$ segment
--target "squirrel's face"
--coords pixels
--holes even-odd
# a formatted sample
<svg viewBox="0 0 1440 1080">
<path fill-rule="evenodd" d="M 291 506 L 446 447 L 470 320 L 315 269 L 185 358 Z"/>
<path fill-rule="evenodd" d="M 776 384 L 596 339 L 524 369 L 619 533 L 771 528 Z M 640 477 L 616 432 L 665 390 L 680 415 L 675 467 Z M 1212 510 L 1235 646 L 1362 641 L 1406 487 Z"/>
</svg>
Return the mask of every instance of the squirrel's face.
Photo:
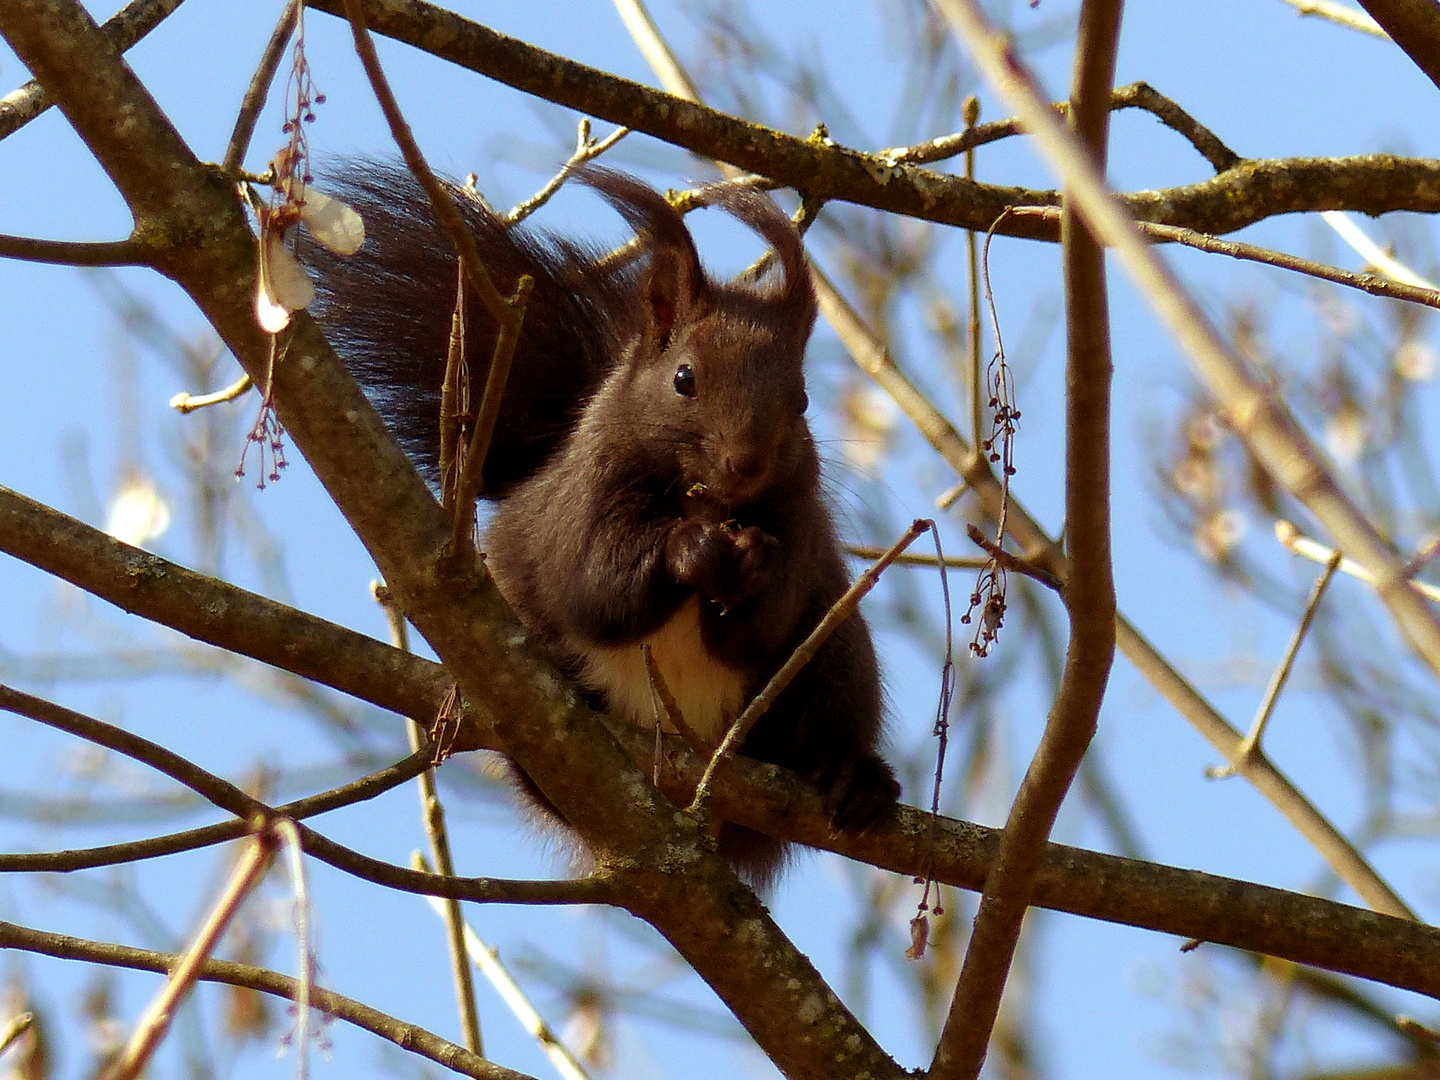
<svg viewBox="0 0 1440 1080">
<path fill-rule="evenodd" d="M 807 406 L 802 357 L 816 314 L 812 281 L 798 233 L 787 217 L 763 194 L 744 189 L 716 188 L 709 199 L 752 228 L 768 242 L 777 259 L 770 274 L 721 284 L 707 277 L 683 219 L 661 196 L 602 172 L 591 178 L 648 241 L 644 268 L 636 282 L 636 338 L 592 405 L 591 419 L 609 430 L 602 453 L 626 473 L 659 483 L 683 504 L 685 514 L 729 520 L 742 510 L 818 484 L 818 462 L 804 414 Z"/>
<path fill-rule="evenodd" d="M 664 342 L 655 341 L 634 387 L 643 403 L 636 416 L 649 427 L 653 450 L 671 457 L 669 472 L 684 493 L 690 512 L 702 507 L 724 519 L 737 510 L 813 482 L 817 467 L 813 443 L 804 415 L 808 404 L 802 366 L 803 350 L 808 328 L 779 325 L 755 317 L 762 309 L 752 303 L 750 311 L 737 311 L 734 304 L 720 304 L 675 329 Z"/>
</svg>

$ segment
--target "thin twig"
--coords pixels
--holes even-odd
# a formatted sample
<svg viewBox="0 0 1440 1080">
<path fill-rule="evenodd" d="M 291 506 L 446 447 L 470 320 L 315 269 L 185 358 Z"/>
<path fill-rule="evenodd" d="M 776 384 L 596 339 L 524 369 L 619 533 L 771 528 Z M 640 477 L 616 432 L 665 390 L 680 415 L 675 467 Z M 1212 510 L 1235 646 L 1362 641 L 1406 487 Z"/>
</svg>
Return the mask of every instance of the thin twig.
<svg viewBox="0 0 1440 1080">
<path fill-rule="evenodd" d="M 597 140 L 590 135 L 590 122 L 588 118 L 582 118 L 578 125 L 577 147 L 557 173 L 536 193 L 500 217 L 506 225 L 513 226 L 523 221 L 547 203 L 580 166 L 602 155 L 630 133 L 630 129 L 620 126 L 603 139 Z"/>
<path fill-rule="evenodd" d="M 497 323 L 498 331 L 485 388 L 464 463 L 453 515 L 451 552 L 455 555 L 469 547 L 473 518 L 472 506 L 482 487 L 483 467 L 509 372 L 533 279 L 522 274 L 511 297 L 501 295 L 479 256 L 473 236 L 463 222 L 451 196 L 427 165 L 390 89 L 365 24 L 363 8 L 358 0 L 344 0 L 357 52 L 394 137 L 412 174 L 425 190 L 440 223 L 455 246 L 468 284 Z"/>
<path fill-rule="evenodd" d="M 0 854 L 0 873 L 32 872 L 55 873 L 117 865 L 189 851 L 241 838 L 250 831 L 243 819 L 234 819 L 226 822 L 133 842 L 54 852 Z M 276 816 L 299 820 L 371 799 L 412 779 L 430 765 L 431 752 L 427 749 L 408 757 L 388 768 L 368 775 L 344 786 L 275 807 L 273 812 Z"/>
<path fill-rule="evenodd" d="M 281 818 L 273 820 L 272 828 L 284 854 L 294 897 L 292 906 L 297 956 L 296 992 L 294 996 L 295 1020 L 294 1038 L 297 1045 L 297 1073 L 299 1080 L 307 1080 L 308 1064 L 310 1012 L 317 966 L 311 935 L 312 912 L 303 856 L 301 827 L 292 820 Z"/>
<path fill-rule="evenodd" d="M 589 1080 L 586 1072 L 545 1021 L 499 959 L 497 952 L 486 946 L 468 923 L 462 923 L 466 950 L 470 958 L 480 969 L 526 1029 L 537 1041 L 548 1058 L 565 1080 Z M 433 897 L 428 899 L 433 910 L 444 917 L 439 900 Z"/>
<path fill-rule="evenodd" d="M 303 10 L 303 0 L 290 0 L 273 31 L 242 101 L 222 163 L 222 170 L 228 175 L 242 168 L 257 123 L 287 45 Z"/>
<path fill-rule="evenodd" d="M 1029 577 L 1055 592 L 1063 592 L 1065 582 L 1050 569 L 1040 563 L 1010 553 L 990 539 L 974 525 L 967 525 L 967 535 L 971 541 L 987 552 L 988 558 L 984 560 L 977 560 L 982 568 L 993 563 L 1003 570 L 1016 572 Z"/>
<path fill-rule="evenodd" d="M 818 267 L 813 269 L 820 309 L 856 365 L 886 391 L 941 457 L 960 475 L 992 518 L 1000 512 L 1001 486 L 983 457 L 896 366 L 883 343 Z M 1240 772 L 1315 849 L 1330 868 L 1375 910 L 1404 918 L 1414 918 L 1409 908 L 1348 839 L 1263 754 Z M 1243 736 L 1190 684 L 1122 614 L 1117 614 L 1117 645 L 1145 679 L 1228 761 Z M 1064 551 L 1020 505 L 1013 505 L 1011 532 L 1025 550 L 1041 552 L 1057 572 L 1064 572 Z"/>
<path fill-rule="evenodd" d="M 218 391 L 203 395 L 192 395 L 186 391 L 181 391 L 170 399 L 168 405 L 183 414 L 187 414 L 198 409 L 237 399 L 249 391 L 253 386 L 253 381 L 248 373 L 244 373 L 232 384 Z"/>
<path fill-rule="evenodd" d="M 183 0 L 132 0 L 127 5 L 105 22 L 101 28 L 115 48 L 123 54 L 146 36 L 179 7 Z M 46 111 L 53 104 L 38 80 L 32 79 L 0 99 L 0 139 L 7 137 Z"/>
<path fill-rule="evenodd" d="M 896 557 L 892 562 L 896 565 L 904 565 L 934 568 L 940 566 L 936 556 L 926 553 L 916 553 L 906 552 Z M 877 545 L 846 544 L 843 549 L 848 556 L 874 561 L 883 555 L 887 550 Z M 951 556 L 947 556 L 944 561 L 946 568 L 973 570 L 981 569 L 989 563 L 989 558 Z"/>
<path fill-rule="evenodd" d="M 1353 30 L 1388 40 L 1390 35 L 1372 18 L 1363 12 L 1329 0 L 1282 0 L 1292 7 L 1302 16 L 1315 16 Z"/>
<path fill-rule="evenodd" d="M 627 30 L 648 64 L 658 77 L 662 86 L 674 94 L 696 102 L 701 101 L 698 89 L 669 47 L 642 0 L 615 0 L 615 5 Z"/>
<path fill-rule="evenodd" d="M 1243 160 L 1225 145 L 1216 135 L 1193 118 L 1179 105 L 1144 82 L 1137 82 L 1112 90 L 1109 108 L 1113 111 L 1136 108 L 1149 112 L 1188 141 L 1219 173 Z M 925 164 L 949 158 L 986 144 L 1025 133 L 1024 122 L 1017 117 L 980 125 L 967 125 L 963 131 L 913 146 L 879 151 L 876 156 L 891 164 Z M 1068 117 L 1069 102 L 1054 102 L 1050 107 L 1058 117 Z"/>
<path fill-rule="evenodd" d="M 33 1012 L 25 1011 L 11 1018 L 0 1032 L 0 1054 L 2 1054 L 33 1025 L 35 1018 Z"/>
<path fill-rule="evenodd" d="M 962 479 L 940 495 L 936 497 L 935 502 L 937 509 L 944 511 L 950 509 L 968 489 L 968 482 Z"/>
<path fill-rule="evenodd" d="M 573 881 L 512 881 L 484 878 L 451 878 L 424 874 L 365 856 L 302 825 L 296 825 L 305 850 L 315 857 L 363 880 L 404 891 L 484 902 L 503 902 L 549 904 L 608 903 L 616 897 L 612 881 L 600 875 Z M 22 715 L 140 761 L 192 789 L 222 809 L 246 820 L 259 816 L 273 821 L 276 811 L 235 786 L 164 747 L 115 726 L 0 684 L 0 708 Z"/>
<path fill-rule="evenodd" d="M 1145 222 L 1136 222 L 1137 229 L 1152 239 L 1179 243 L 1202 251 L 1269 265 L 1314 277 L 1377 296 L 1408 301 L 1440 309 L 1440 291 L 1416 284 L 1399 276 L 1352 272 L 1289 254 L 1237 241 L 1227 240 L 1193 230 Z M 1014 217 L 1035 217 L 1058 221 L 1061 211 L 1056 207 L 1016 207 L 1011 212 Z"/>
<path fill-rule="evenodd" d="M 442 507 L 453 515 L 459 495 L 460 473 L 456 462 L 463 463 L 468 443 L 466 438 L 473 420 L 471 409 L 471 383 L 466 355 L 466 281 L 463 265 L 457 265 L 457 288 L 447 348 L 446 365 L 442 385 L 439 421 L 439 441 L 438 464 L 440 479 Z"/>
<path fill-rule="evenodd" d="M 968 330 L 967 381 L 970 391 L 971 421 L 971 440 L 978 446 L 984 439 L 983 411 L 985 398 L 982 393 L 981 334 L 981 288 L 978 240 L 975 230 L 965 230 L 968 297 Z M 980 113 L 979 98 L 972 94 L 963 103 L 964 120 L 967 132 L 975 129 Z M 965 177 L 971 181 L 975 179 L 975 147 L 968 147 L 965 153 Z M 946 510 L 954 500 L 946 493 L 944 505 L 937 501 L 939 509 Z M 964 488 L 958 487 L 956 497 Z"/>
<path fill-rule="evenodd" d="M 473 980 L 465 955 L 462 911 L 458 899 L 450 898 L 438 902 L 443 911 L 461 1026 L 467 1048 L 481 1056 L 484 1052 Z M 422 812 L 422 818 L 438 875 L 454 878 L 455 874 L 443 807 L 439 797 L 433 769 L 427 769 L 416 777 Z M 381 605 L 386 617 L 394 647 L 410 652 L 408 629 L 404 616 L 390 591 L 377 582 L 372 582 L 372 594 Z M 407 735 L 412 753 L 419 753 L 426 745 L 425 727 L 413 718 L 406 723 Z M 422 872 L 431 872 L 423 857 L 417 852 L 412 857 L 412 867 Z"/>
<path fill-rule="evenodd" d="M 509 315 L 500 323 L 478 413 L 475 418 L 461 471 L 454 514 L 450 550 L 457 553 L 468 548 L 473 518 L 473 504 L 483 488 L 483 468 L 498 417 L 502 395 L 508 378 L 529 296 L 535 283 L 531 275 L 522 275 L 512 296 L 505 302 Z"/>
<path fill-rule="evenodd" d="M 75 242 L 46 240 L 10 235 L 0 235 L 0 257 L 38 263 L 92 267 L 151 266 L 151 250 L 145 245 L 133 239 L 103 242 Z"/>
<path fill-rule="evenodd" d="M 698 754 L 708 755 L 715 747 L 687 721 L 679 704 L 659 667 L 649 643 L 644 643 L 641 647 L 648 679 L 659 715 L 658 719 L 667 724 L 684 739 L 687 745 Z"/>
<path fill-rule="evenodd" d="M 167 1032 L 175 1013 L 199 976 L 201 967 L 213 951 L 219 939 L 245 899 L 261 881 L 268 870 L 277 846 L 276 837 L 267 826 L 257 833 L 246 847 L 226 887 L 188 949 L 172 970 L 165 986 L 139 1020 L 128 1044 L 104 1074 L 105 1080 L 133 1080 L 143 1071 Z"/>
<path fill-rule="evenodd" d="M 1321 211 L 1321 218 L 1354 250 L 1384 275 L 1409 286 L 1432 292 L 1436 289 L 1435 284 L 1412 270 L 1374 242 L 1348 213 L 1336 210 Z"/>
<path fill-rule="evenodd" d="M 1249 731 L 1234 754 L 1241 762 L 1250 759 L 1258 752 L 1263 735 L 1280 694 L 1287 682 L 1302 643 L 1318 610 L 1319 602 L 1343 558 L 1337 550 L 1331 556 L 1313 587 L 1301 619 L 1293 634 L 1283 658 L 1273 674 Z M 1207 775 L 1214 780 L 1236 775 L 1237 769 L 1235 763 L 1207 769 Z"/>
<path fill-rule="evenodd" d="M 689 812 L 697 818 L 703 818 L 706 803 L 710 797 L 714 775 L 720 766 L 737 752 L 752 728 L 830 636 L 854 611 L 863 597 L 875 586 L 886 567 L 932 524 L 928 520 L 916 519 L 900 539 L 860 576 L 832 606 L 809 636 L 802 642 L 729 728 L 710 760 L 696 790 Z"/>
<path fill-rule="evenodd" d="M 354 999 L 317 987 L 313 994 L 314 1005 L 325 1012 L 461 1074 L 481 1080 L 535 1080 L 527 1075 L 495 1065 L 416 1025 L 404 1022 Z M 178 960 L 180 955 L 87 940 L 40 931 L 0 921 L 0 947 L 117 968 L 167 973 Z M 296 980 L 271 970 L 229 961 L 208 959 L 200 966 L 200 980 L 244 987 L 293 1001 L 297 991 Z"/>
<path fill-rule="evenodd" d="M 1321 564 L 1327 564 L 1338 551 L 1303 535 L 1295 525 L 1283 518 L 1275 523 L 1275 533 L 1278 541 L 1295 554 Z M 1350 559 L 1342 557 L 1338 565 L 1339 571 L 1355 578 L 1373 587 L 1376 579 L 1367 569 Z M 1411 586 L 1430 600 L 1440 602 L 1440 587 L 1424 582 L 1411 580 Z"/>
<path fill-rule="evenodd" d="M 484 1054 L 472 969 L 466 955 L 465 938 L 466 927 L 460 902 L 455 898 L 430 897 L 432 907 L 440 914 L 446 931 L 461 1027 L 467 1048 L 478 1054 Z M 423 803 L 425 823 L 433 851 L 442 845 L 448 860 L 449 848 L 441 805 L 435 797 Z M 412 868 L 423 873 L 436 873 L 420 851 L 414 851 L 411 860 Z M 444 876 L 454 877 L 453 864 L 447 869 L 436 860 L 437 871 Z M 438 822 L 432 825 L 432 817 L 438 817 Z"/>
</svg>

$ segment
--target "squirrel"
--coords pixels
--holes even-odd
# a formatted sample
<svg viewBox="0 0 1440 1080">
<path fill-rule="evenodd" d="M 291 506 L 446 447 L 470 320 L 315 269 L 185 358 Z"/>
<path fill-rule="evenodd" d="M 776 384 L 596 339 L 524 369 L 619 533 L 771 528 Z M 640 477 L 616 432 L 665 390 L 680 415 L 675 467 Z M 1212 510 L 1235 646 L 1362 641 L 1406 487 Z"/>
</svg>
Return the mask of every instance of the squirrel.
<svg viewBox="0 0 1440 1080">
<path fill-rule="evenodd" d="M 817 314 L 813 286 L 798 231 L 766 195 L 721 185 L 700 194 L 761 235 L 775 254 L 779 273 L 722 283 L 707 276 L 681 214 L 648 185 L 621 173 L 590 167 L 577 173 L 624 217 L 641 241 L 643 256 L 622 263 L 567 240 L 507 226 L 470 191 L 451 188 L 484 262 L 503 292 L 525 273 L 535 280 L 484 472 L 484 496 L 496 504 L 482 544 L 494 582 L 528 631 L 599 708 L 653 730 L 655 713 L 641 645 L 647 643 L 688 727 L 712 746 L 847 588 L 849 580 L 820 481 L 820 463 L 807 422 L 802 358 Z M 366 224 L 366 247 L 349 260 L 316 249 L 305 260 L 318 275 L 320 323 L 427 479 L 437 479 L 439 401 L 457 279 L 456 259 L 420 187 L 399 167 L 364 163 L 329 190 L 360 212 Z M 874 646 L 862 616 L 847 618 L 750 732 L 740 752 L 799 772 L 819 787 L 836 829 L 868 827 L 885 814 L 901 794 L 893 771 L 876 750 L 882 737 L 883 692 Z M 720 826 L 718 850 L 757 887 L 767 886 L 786 862 L 786 843 L 727 822 Z M 483 383 L 496 333 L 478 302 L 468 298 L 466 343 L 473 379 Z M 532 783 L 519 777 L 543 809 L 550 809 Z"/>
</svg>

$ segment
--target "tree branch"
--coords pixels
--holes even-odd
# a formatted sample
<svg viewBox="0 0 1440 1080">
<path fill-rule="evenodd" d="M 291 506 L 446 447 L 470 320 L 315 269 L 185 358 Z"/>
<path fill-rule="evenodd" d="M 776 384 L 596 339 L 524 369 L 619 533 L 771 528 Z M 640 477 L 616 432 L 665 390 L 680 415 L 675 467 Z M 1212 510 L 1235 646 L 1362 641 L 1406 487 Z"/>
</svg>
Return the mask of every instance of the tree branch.
<svg viewBox="0 0 1440 1080">
<path fill-rule="evenodd" d="M 132 239 L 108 242 L 75 242 L 55 241 L 0 234 L 0 257 L 40 263 L 92 267 L 149 265 L 146 248 Z"/>
<path fill-rule="evenodd" d="M 1411 284 L 1374 272 L 1355 273 L 1289 254 L 1237 241 L 1226 240 L 1192 230 L 1138 221 L 1136 225 L 1145 236 L 1158 241 L 1178 243 L 1205 252 L 1273 266 L 1331 282 L 1372 295 L 1440 308 L 1440 291 Z M 1058 221 L 1062 215 L 1059 207 L 1018 207 L 1011 214 L 1023 216 L 1040 216 Z"/>
<path fill-rule="evenodd" d="M 822 201 L 840 201 L 985 232 L 1008 206 L 1060 204 L 1059 192 L 982 184 L 893 160 L 891 151 L 864 153 L 825 141 L 798 138 L 605 73 L 526 44 L 420 0 L 366 0 L 365 11 L 370 29 L 533 95 L 637 130 L 701 155 L 736 165 Z M 1217 234 L 1229 233 L 1277 214 L 1345 208 L 1373 215 L 1398 210 L 1440 212 L 1440 162 L 1381 154 L 1349 158 L 1316 158 L 1245 161 L 1202 183 L 1120 196 L 1134 218 Z M 997 230 L 1005 235 L 1057 241 L 1058 227 L 1043 220 L 1006 219 Z M 343 15 L 343 0 L 314 0 L 311 7 L 336 15 Z"/>
<path fill-rule="evenodd" d="M 1069 559 L 1063 595 L 1070 626 L 1070 640 L 1060 685 L 1039 744 L 1011 807 L 998 851 L 981 896 L 962 970 L 930 1074 L 937 1080 L 979 1077 L 1050 831 L 1094 733 L 1114 655 L 1116 605 L 1110 547 L 1110 389 L 1112 377 L 1108 298 L 1103 249 L 1075 212 L 1067 190 L 1062 227 L 1062 254 L 1067 316 L 1065 501 Z M 1112 83 L 1122 10 L 1121 0 L 1085 0 L 1081 8 L 1071 99 L 1070 120 L 1096 169 L 1105 172 Z"/>
<path fill-rule="evenodd" d="M 1070 134 L 1049 113 L 1026 66 L 1017 58 L 1009 41 L 990 27 L 972 0 L 945 0 L 945 8 L 987 77 L 1033 127 L 1038 145 L 1050 163 L 1063 177 L 1089 227 L 1113 247 L 1135 284 L 1180 345 L 1224 412 L 1228 424 L 1275 480 L 1309 508 L 1348 554 L 1377 575 L 1377 593 L 1413 650 L 1435 673 L 1440 674 L 1440 623 L 1426 601 L 1410 586 L 1403 562 L 1383 535 L 1337 483 L 1325 461 L 1270 385 L 1259 378 L 1221 337 L 1200 308 L 1138 230 Z"/>
<path fill-rule="evenodd" d="M 494 1064 L 422 1028 L 397 1019 L 357 1001 L 318 987 L 311 987 L 310 994 L 313 1006 L 452 1070 L 479 1080 L 531 1080 L 535 1078 Z M 166 974 L 179 959 L 179 955 L 92 941 L 39 931 L 7 922 L 0 922 L 0 948 L 19 950 L 59 958 Z M 208 959 L 200 966 L 200 980 L 244 987 L 294 1001 L 298 981 L 273 971 L 234 962 Z"/>
<path fill-rule="evenodd" d="M 240 838 L 249 832 L 246 820 L 233 819 L 208 826 L 141 840 L 76 850 L 28 853 L 0 853 L 0 873 L 35 872 L 67 872 L 149 859 L 196 849 Z M 433 755 L 428 746 L 388 768 L 361 778 L 347 785 L 275 807 L 273 814 L 299 820 L 371 799 L 422 774 L 431 767 Z"/>
<path fill-rule="evenodd" d="M 183 0 L 133 0 L 107 21 L 101 28 L 111 39 L 117 50 L 124 52 L 141 40 L 178 8 Z M 37 80 L 32 79 L 0 99 L 0 139 L 4 139 L 46 111 L 52 103 Z"/>
<path fill-rule="evenodd" d="M 372 638 L 189 569 L 129 545 L 9 489 L 0 486 L 0 550 L 128 611 L 214 646 L 324 684 L 343 688 L 345 692 L 402 716 L 435 716 L 454 681 L 437 665 L 418 669 L 410 656 Z M 489 719 L 477 718 L 475 706 L 466 703 L 457 751 L 480 747 L 476 733 Z"/>
</svg>

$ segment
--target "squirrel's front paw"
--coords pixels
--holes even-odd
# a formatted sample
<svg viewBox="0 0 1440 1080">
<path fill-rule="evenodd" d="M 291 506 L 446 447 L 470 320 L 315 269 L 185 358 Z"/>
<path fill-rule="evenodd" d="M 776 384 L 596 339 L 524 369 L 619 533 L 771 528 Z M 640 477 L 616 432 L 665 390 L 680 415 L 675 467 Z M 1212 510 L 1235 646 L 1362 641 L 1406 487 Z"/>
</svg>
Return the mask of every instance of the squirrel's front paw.
<svg viewBox="0 0 1440 1080">
<path fill-rule="evenodd" d="M 679 522 L 667 538 L 665 555 L 667 567 L 676 581 L 694 588 L 701 596 L 728 610 L 758 593 L 768 580 L 772 554 L 778 547 L 778 541 L 771 535 L 754 526 L 740 528 L 694 519 Z"/>
<path fill-rule="evenodd" d="M 731 547 L 726 586 L 723 596 L 711 597 L 726 607 L 733 607 L 760 592 L 768 582 L 774 564 L 772 558 L 779 548 L 779 541 L 772 535 L 755 526 L 727 529 L 721 526 L 730 541 Z"/>
</svg>

